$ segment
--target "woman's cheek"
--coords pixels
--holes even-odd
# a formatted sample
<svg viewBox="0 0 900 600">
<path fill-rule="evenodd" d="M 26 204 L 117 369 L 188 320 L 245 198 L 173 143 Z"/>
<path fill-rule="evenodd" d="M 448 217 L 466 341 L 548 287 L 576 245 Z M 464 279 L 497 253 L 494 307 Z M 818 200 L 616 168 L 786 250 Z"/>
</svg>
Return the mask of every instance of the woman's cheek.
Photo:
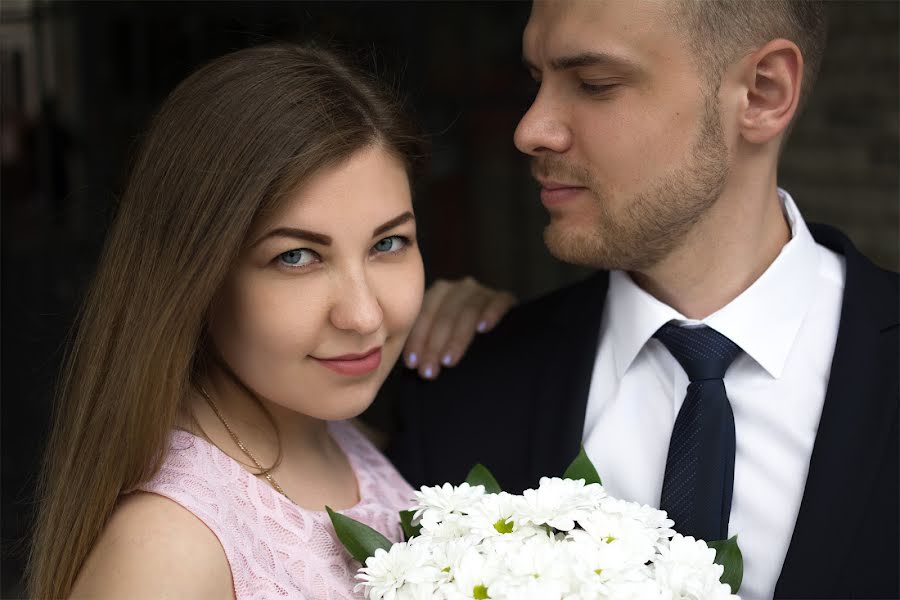
<svg viewBox="0 0 900 600">
<path fill-rule="evenodd" d="M 421 309 L 424 290 L 424 271 L 421 257 L 416 250 L 409 259 L 388 273 L 383 284 L 383 305 L 386 315 L 390 314 L 390 334 L 405 338 L 409 333 Z"/>
<path fill-rule="evenodd" d="M 290 281 L 282 281 L 275 285 L 257 290 L 256 297 L 247 303 L 253 324 L 251 328 L 264 346 L 274 351 L 289 353 L 292 358 L 297 358 L 297 353 L 312 353 L 322 330 L 326 326 L 328 318 L 327 301 L 327 293 L 312 282 Z"/>
<path fill-rule="evenodd" d="M 301 355 L 312 352 L 321 327 L 317 321 L 323 320 L 322 293 L 315 285 L 307 285 L 298 278 L 277 279 L 249 276 L 230 287 L 227 299 L 216 318 L 226 333 L 222 343 L 229 347 L 230 354 L 242 363 L 258 368 L 261 364 L 272 366 L 282 358 L 296 360 Z"/>
</svg>

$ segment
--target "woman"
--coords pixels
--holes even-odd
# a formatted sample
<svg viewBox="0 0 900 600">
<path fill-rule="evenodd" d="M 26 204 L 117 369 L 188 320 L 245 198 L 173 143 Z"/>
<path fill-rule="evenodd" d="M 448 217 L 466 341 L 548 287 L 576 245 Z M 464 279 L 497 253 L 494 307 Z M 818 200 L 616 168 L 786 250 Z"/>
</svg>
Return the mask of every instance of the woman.
<svg viewBox="0 0 900 600">
<path fill-rule="evenodd" d="M 416 241 L 409 177 L 423 153 L 392 96 L 327 52 L 309 47 L 270 45 L 228 54 L 191 75 L 168 97 L 144 139 L 85 304 L 60 386 L 59 404 L 39 489 L 41 506 L 32 553 L 30 584 L 32 597 L 352 598 L 354 565 L 335 540 L 324 507 L 328 505 L 399 539 L 396 511 L 406 507 L 412 491 L 385 459 L 346 422 L 368 406 L 401 350 L 422 302 L 423 268 Z"/>
</svg>

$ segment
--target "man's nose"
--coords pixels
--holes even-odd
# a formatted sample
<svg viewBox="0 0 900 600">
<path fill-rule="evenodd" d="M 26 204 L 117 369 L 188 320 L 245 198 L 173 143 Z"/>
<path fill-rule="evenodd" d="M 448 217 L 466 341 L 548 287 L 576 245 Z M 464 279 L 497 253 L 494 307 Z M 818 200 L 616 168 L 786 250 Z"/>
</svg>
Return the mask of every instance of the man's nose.
<svg viewBox="0 0 900 600">
<path fill-rule="evenodd" d="M 521 152 L 533 156 L 549 153 L 565 153 L 569 148 L 572 141 L 571 131 L 567 123 L 566 112 L 559 100 L 554 98 L 551 93 L 544 90 L 543 85 L 531 106 L 519 122 L 514 135 L 514 141 L 516 146 Z"/>
<path fill-rule="evenodd" d="M 363 272 L 343 278 L 342 282 L 335 291 L 336 295 L 330 316 L 332 324 L 338 329 L 355 332 L 361 335 L 368 335 L 378 331 L 383 321 L 383 311 L 378 297 Z"/>
</svg>

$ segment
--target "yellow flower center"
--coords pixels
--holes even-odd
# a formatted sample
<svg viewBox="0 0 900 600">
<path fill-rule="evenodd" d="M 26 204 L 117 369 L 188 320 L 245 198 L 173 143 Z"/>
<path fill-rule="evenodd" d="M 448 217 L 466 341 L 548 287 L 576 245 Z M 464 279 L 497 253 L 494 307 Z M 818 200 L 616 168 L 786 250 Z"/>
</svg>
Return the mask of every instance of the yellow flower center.
<svg viewBox="0 0 900 600">
<path fill-rule="evenodd" d="M 493 526 L 495 530 L 499 533 L 504 534 L 512 533 L 514 528 L 514 523 L 509 520 L 502 518 L 495 522 Z"/>
</svg>

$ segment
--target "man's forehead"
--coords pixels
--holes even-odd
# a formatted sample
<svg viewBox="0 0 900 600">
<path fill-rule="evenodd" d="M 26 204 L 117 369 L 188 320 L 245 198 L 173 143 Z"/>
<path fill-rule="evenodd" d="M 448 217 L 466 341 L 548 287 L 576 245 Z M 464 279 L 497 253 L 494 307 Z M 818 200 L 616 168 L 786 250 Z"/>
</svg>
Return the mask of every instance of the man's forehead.
<svg viewBox="0 0 900 600">
<path fill-rule="evenodd" d="M 642 46 L 659 38 L 660 34 L 674 31 L 665 25 L 671 22 L 673 0 L 537 0 L 533 3 L 531 14 L 523 35 L 523 55 L 527 63 L 538 64 L 561 56 L 593 51 L 609 51 L 627 53 L 630 45 L 632 51 L 639 52 Z"/>
<path fill-rule="evenodd" d="M 532 3 L 530 19 L 552 20 L 571 16 L 578 19 L 595 19 L 615 16 L 625 22 L 624 17 L 632 16 L 639 21 L 643 16 L 652 14 L 659 16 L 672 15 L 681 0 L 536 0 Z"/>
</svg>

